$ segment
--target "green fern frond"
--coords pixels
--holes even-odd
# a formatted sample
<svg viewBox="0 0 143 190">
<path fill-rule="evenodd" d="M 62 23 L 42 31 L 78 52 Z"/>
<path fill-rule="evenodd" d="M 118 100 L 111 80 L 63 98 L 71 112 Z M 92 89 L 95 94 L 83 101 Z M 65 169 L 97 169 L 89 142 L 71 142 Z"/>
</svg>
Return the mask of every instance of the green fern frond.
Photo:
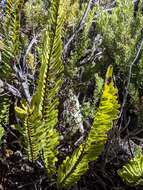
<svg viewBox="0 0 143 190">
<path fill-rule="evenodd" d="M 123 167 L 122 169 L 118 170 L 118 173 L 119 175 L 123 180 L 124 181 L 129 184 L 134 186 L 135 185 L 143 185 L 143 154 L 141 149 L 140 152 L 136 154 L 134 158 L 129 161 L 129 163 L 124 166 Z"/>
<path fill-rule="evenodd" d="M 37 113 L 38 112 L 33 112 L 35 111 L 28 106 L 30 105 L 28 105 L 23 101 L 21 105 L 21 107 L 15 107 L 16 114 L 20 120 L 21 119 L 23 122 L 22 134 L 24 137 L 24 147 L 27 152 L 28 158 L 29 160 L 33 162 L 38 158 L 40 154 L 40 150 L 44 147 L 41 146 L 41 139 L 39 139 L 44 137 L 40 134 L 45 132 L 43 130 L 42 132 L 43 125 L 43 121 L 42 123 L 41 119 Z"/>
<path fill-rule="evenodd" d="M 43 149 L 43 153 L 45 165 L 47 169 L 47 174 L 51 175 L 56 171 L 55 168 L 55 163 L 57 160 L 56 156 L 58 152 L 57 153 L 56 147 L 59 143 L 59 135 L 56 130 L 55 127 L 58 121 L 58 107 L 59 101 L 57 95 L 62 83 L 62 80 L 63 66 L 61 58 L 62 54 L 62 42 L 61 37 L 62 37 L 61 33 L 62 31 L 63 17 L 62 6 L 64 2 L 63 0 L 59 1 L 56 0 L 52 2 L 53 9 L 52 11 L 53 15 L 50 21 L 50 30 L 49 32 L 45 34 L 47 39 L 47 44 L 49 39 L 50 40 L 48 45 L 47 47 L 48 49 L 47 56 L 44 51 L 43 55 L 42 60 L 47 62 L 47 70 L 45 73 L 45 88 L 43 88 L 43 104 L 41 112 L 42 114 L 42 120 L 44 120 L 45 138 L 45 142 L 44 140 L 45 145 Z M 48 60 L 43 60 L 46 58 Z M 47 57 L 44 56 L 46 55 Z"/>
<path fill-rule="evenodd" d="M 3 125 L 8 124 L 9 116 L 9 99 L 7 97 L 4 97 L 0 98 L 0 127 Z"/>
<path fill-rule="evenodd" d="M 36 127 L 39 128 L 40 125 L 42 128 L 42 124 L 40 120 L 40 118 L 38 121 L 38 117 L 34 115 L 34 113 L 29 108 L 28 112 L 27 116 L 26 116 L 24 125 L 25 131 L 25 139 L 27 144 L 26 149 L 27 147 L 28 156 L 29 160 L 33 162 L 34 161 L 37 159 L 38 159 L 40 148 L 42 148 L 39 143 L 40 141 L 38 137 L 37 138 Z"/>
<path fill-rule="evenodd" d="M 9 99 L 7 97 L 3 97 L 1 98 L 0 99 L 0 145 L 1 143 L 1 139 L 4 133 L 4 130 L 2 126 L 8 124 L 9 120 L 9 113 L 8 115 L 9 111 Z"/>
<path fill-rule="evenodd" d="M 4 134 L 4 130 L 1 126 L 0 129 L 0 146 L 2 142 L 2 138 Z"/>
<path fill-rule="evenodd" d="M 119 105 L 117 99 L 117 91 L 116 87 L 114 87 L 113 83 L 112 74 L 113 70 L 111 66 L 110 66 L 107 71 L 105 85 L 104 83 L 104 88 L 99 108 L 95 116 L 95 118 L 93 124 L 86 140 L 84 144 L 82 144 L 75 150 L 71 156 L 72 157 L 67 157 L 66 159 L 61 165 L 58 170 L 58 182 L 59 186 L 66 187 L 73 185 L 73 184 L 79 180 L 80 176 L 84 174 L 87 171 L 89 162 L 92 161 L 96 160 L 103 150 L 105 144 L 107 140 L 107 132 L 112 128 L 113 122 L 117 117 L 118 113 Z"/>
<path fill-rule="evenodd" d="M 19 118 L 23 121 L 23 128 L 22 133 L 24 137 L 25 143 L 25 149 L 27 150 L 28 158 L 32 162 L 38 158 L 40 148 L 39 147 L 38 138 L 36 136 L 36 127 L 39 127 L 39 124 L 41 127 L 41 122 L 37 115 L 35 116 L 33 111 L 28 105 L 23 102 L 21 107 L 15 107 L 15 110 L 18 117 Z"/>
<path fill-rule="evenodd" d="M 58 153 L 56 149 L 57 145 L 58 147 L 59 141 L 59 135 L 56 129 L 50 128 L 48 125 L 47 128 L 49 128 L 44 141 L 44 142 L 42 143 L 46 145 L 43 148 L 43 152 L 44 150 L 43 155 L 44 161 L 47 172 L 48 175 L 51 176 L 56 173 L 56 168 L 55 163 L 56 163 L 58 159 L 57 158 L 57 153 Z"/>
<path fill-rule="evenodd" d="M 36 160 L 41 152 L 43 152 L 43 156 L 45 165 L 47 169 L 47 174 L 51 175 L 55 173 L 55 163 L 57 160 L 56 156 L 57 154 L 56 146 L 59 144 L 59 135 L 55 128 L 58 121 L 58 106 L 59 102 L 58 97 L 58 92 L 60 88 L 62 81 L 63 66 L 61 58 L 62 54 L 62 43 L 61 36 L 63 20 L 63 13 L 62 6 L 65 0 L 53 0 L 52 5 L 51 13 L 51 17 L 48 23 L 43 35 L 43 45 L 40 59 L 41 61 L 41 65 L 40 69 L 38 82 L 37 89 L 33 97 L 30 105 L 23 106 L 23 110 L 17 107 L 17 111 L 21 118 L 23 117 L 25 122 L 25 133 L 27 140 L 27 144 L 29 159 L 32 161 Z"/>
<path fill-rule="evenodd" d="M 6 33 L 5 36 L 6 42 L 5 42 L 9 49 L 13 55 L 14 56 L 16 56 L 19 51 L 20 45 L 20 14 L 23 4 L 23 0 L 15 0 L 17 1 L 8 0 L 6 4 L 6 11 L 4 27 Z"/>
<path fill-rule="evenodd" d="M 57 181 L 59 186 L 62 187 L 68 187 L 72 185 L 79 180 L 82 175 L 87 171 L 88 167 L 88 161 L 89 163 L 88 157 L 84 149 L 85 149 L 85 145 L 83 144 L 81 144 L 73 153 L 70 158 L 68 155 L 65 160 L 63 162 L 58 169 L 58 177 Z"/>
<path fill-rule="evenodd" d="M 54 0 L 52 4 L 51 17 L 46 30 L 44 33 L 43 38 L 43 44 L 41 56 L 41 64 L 40 73 L 39 77 L 37 90 L 33 98 L 32 103 L 36 109 L 42 117 L 45 120 L 48 115 L 46 112 L 46 105 L 50 104 L 49 100 L 53 99 L 57 93 L 59 88 L 62 81 L 61 78 L 61 74 L 63 71 L 63 65 L 61 59 L 62 49 L 61 30 L 62 32 L 63 14 L 62 9 L 61 7 L 64 1 L 64 0 L 58 1 L 60 0 Z"/>
<path fill-rule="evenodd" d="M 7 0 L 6 2 L 6 6 L 4 12 L 3 23 L 2 21 L 1 27 L 0 34 L 1 32 L 2 39 L 4 46 L 3 50 L 1 52 L 1 62 L 2 62 L 0 70 L 2 76 L 3 73 L 3 76 L 9 76 L 11 75 L 11 71 L 13 64 L 14 60 L 15 62 L 18 61 L 14 58 L 19 58 L 21 49 L 21 41 L 20 20 L 20 15 L 22 8 L 23 4 L 23 0 Z"/>
</svg>

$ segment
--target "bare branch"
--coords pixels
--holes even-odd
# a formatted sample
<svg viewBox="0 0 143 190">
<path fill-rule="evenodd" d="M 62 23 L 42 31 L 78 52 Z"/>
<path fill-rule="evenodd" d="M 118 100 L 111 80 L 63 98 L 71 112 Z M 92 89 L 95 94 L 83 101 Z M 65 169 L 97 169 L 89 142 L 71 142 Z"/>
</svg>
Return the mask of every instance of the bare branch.
<svg viewBox="0 0 143 190">
<path fill-rule="evenodd" d="M 143 37 L 141 41 L 141 42 L 135 57 L 129 68 L 129 71 L 127 83 L 125 90 L 125 92 L 123 102 L 122 104 L 120 113 L 119 118 L 122 116 L 123 112 L 127 99 L 128 94 L 129 92 L 128 91 L 131 79 L 132 73 L 132 69 L 135 64 L 137 64 L 140 58 L 142 50 L 143 44 Z"/>
<path fill-rule="evenodd" d="M 27 77 L 28 76 L 23 73 L 21 72 L 23 71 L 18 70 L 18 69 L 15 64 L 14 64 L 13 68 L 18 78 L 18 80 L 19 78 L 24 92 L 24 94 L 28 103 L 30 103 L 31 99 L 30 92 L 29 91 L 29 87 Z"/>
<path fill-rule="evenodd" d="M 14 87 L 14 86 L 4 81 L 3 82 L 0 78 L 0 96 L 9 95 L 11 95 L 8 93 L 10 93 L 15 96 L 21 98 L 21 94 L 18 89 Z"/>
<path fill-rule="evenodd" d="M 33 37 L 33 38 L 29 44 L 27 48 L 26 52 L 23 58 L 23 65 L 27 64 L 26 63 L 26 58 L 28 54 L 33 46 L 33 45 L 37 43 L 37 39 L 41 34 L 41 33 L 37 35 Z"/>
<path fill-rule="evenodd" d="M 93 3 L 93 0 L 89 0 L 87 7 L 80 21 L 78 26 L 76 28 L 74 32 L 71 36 L 67 42 L 64 47 L 64 54 L 66 55 L 68 48 L 71 43 L 74 39 L 77 33 L 82 29 L 84 25 L 89 12 Z"/>
</svg>

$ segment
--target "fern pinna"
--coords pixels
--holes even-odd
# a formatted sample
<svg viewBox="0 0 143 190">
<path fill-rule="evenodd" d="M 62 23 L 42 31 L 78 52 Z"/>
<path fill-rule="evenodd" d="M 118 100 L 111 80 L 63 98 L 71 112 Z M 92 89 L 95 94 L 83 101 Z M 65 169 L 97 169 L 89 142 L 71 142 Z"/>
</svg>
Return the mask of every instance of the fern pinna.
<svg viewBox="0 0 143 190">
<path fill-rule="evenodd" d="M 57 160 L 56 156 L 57 154 L 56 147 L 59 142 L 59 135 L 56 130 L 55 126 L 58 120 L 58 111 L 57 107 L 59 102 L 57 95 L 62 82 L 63 65 L 61 60 L 62 48 L 62 44 L 61 35 L 63 20 L 63 15 L 62 8 L 63 0 L 53 0 L 51 10 L 51 17 L 48 22 L 47 27 L 43 35 L 43 44 L 42 51 L 40 54 L 41 65 L 40 69 L 38 82 L 37 89 L 31 101 L 31 105 L 24 105 L 23 103 L 23 108 L 16 107 L 16 111 L 18 115 L 24 115 L 24 120 L 25 132 L 28 152 L 29 158 L 32 161 L 36 160 L 41 152 L 44 152 L 42 154 L 47 172 L 50 175 L 55 173 L 55 163 Z"/>
<path fill-rule="evenodd" d="M 73 153 L 71 156 L 66 158 L 61 165 L 58 170 L 58 185 L 61 187 L 67 187 L 72 185 L 79 180 L 80 177 L 87 171 L 89 162 L 92 161 L 96 160 L 103 150 L 105 144 L 107 140 L 107 132 L 112 128 L 113 122 L 117 117 L 118 113 L 119 105 L 117 99 L 117 89 L 118 88 L 114 87 L 112 76 L 113 69 L 110 65 L 107 71 L 106 78 L 106 80 L 104 86 L 103 94 L 102 95 L 100 105 L 95 117 L 93 124 L 85 142 L 85 143 L 81 144 Z"/>
</svg>

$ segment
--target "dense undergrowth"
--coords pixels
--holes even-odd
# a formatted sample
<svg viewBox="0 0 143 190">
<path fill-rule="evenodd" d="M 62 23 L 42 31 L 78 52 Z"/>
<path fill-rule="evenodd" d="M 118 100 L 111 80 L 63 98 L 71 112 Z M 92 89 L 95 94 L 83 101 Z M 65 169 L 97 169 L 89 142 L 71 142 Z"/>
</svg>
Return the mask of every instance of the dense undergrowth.
<svg viewBox="0 0 143 190">
<path fill-rule="evenodd" d="M 143 56 L 143 2 L 139 0 L 135 1 L 127 0 L 106 1 L 80 0 L 2 0 L 0 6 L 0 189 L 9 190 L 21 189 L 26 190 L 69 189 L 96 190 L 100 189 L 111 190 L 119 189 L 126 190 L 143 189 L 143 155 L 142 151 L 143 133 Z"/>
</svg>

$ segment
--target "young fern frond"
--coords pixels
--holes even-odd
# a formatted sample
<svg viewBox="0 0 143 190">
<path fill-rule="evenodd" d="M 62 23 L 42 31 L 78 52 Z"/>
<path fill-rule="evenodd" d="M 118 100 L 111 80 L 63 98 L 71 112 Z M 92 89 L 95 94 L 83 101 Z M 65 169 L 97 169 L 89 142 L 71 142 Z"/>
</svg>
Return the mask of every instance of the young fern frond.
<svg viewBox="0 0 143 190">
<path fill-rule="evenodd" d="M 11 45 L 11 50 L 14 56 L 17 56 L 19 51 L 20 51 L 21 47 L 19 46 L 21 46 L 20 41 L 20 32 L 21 34 L 20 29 L 20 14 L 23 4 L 23 0 L 17 0 L 16 5 L 15 3 L 15 8 L 13 14 L 12 20 L 13 24 L 13 28 L 11 32 L 10 39 L 11 37 L 12 47 Z"/>
<path fill-rule="evenodd" d="M 0 98 L 0 127 L 3 125 L 8 124 L 9 114 L 8 115 L 9 111 L 9 99 L 7 97 L 4 97 Z"/>
<path fill-rule="evenodd" d="M 25 130 L 25 134 L 27 145 L 27 149 L 29 160 L 33 162 L 34 161 L 38 158 L 40 149 L 41 148 L 39 143 L 40 141 L 37 135 L 36 128 L 39 129 L 39 127 L 42 127 L 42 121 L 41 123 L 40 118 L 37 117 L 33 111 L 34 110 L 28 109 L 27 112 L 27 117 L 26 115 L 24 126 Z"/>
<path fill-rule="evenodd" d="M 63 66 L 61 58 L 62 54 L 62 45 L 61 34 L 62 30 L 63 18 L 62 6 L 64 2 L 63 0 L 59 1 L 55 0 L 54 2 L 53 0 L 53 16 L 50 21 L 51 27 L 50 31 L 46 34 L 49 41 L 49 50 L 47 53 L 49 52 L 47 59 L 47 70 L 45 74 L 46 75 L 45 86 L 46 84 L 44 91 L 42 111 L 42 120 L 44 120 L 45 138 L 45 145 L 43 149 L 43 153 L 45 165 L 47 169 L 48 174 L 51 175 L 56 172 L 55 167 L 55 162 L 57 161 L 56 154 L 57 156 L 56 146 L 58 145 L 59 141 L 59 135 L 56 130 L 55 127 L 58 121 L 58 107 L 59 101 L 57 96 L 61 85 L 62 81 Z M 44 60 L 44 56 L 42 59 Z"/>
<path fill-rule="evenodd" d="M 2 142 L 2 138 L 4 134 L 4 130 L 1 126 L 0 129 L 0 146 Z"/>
<path fill-rule="evenodd" d="M 49 98 L 52 99 L 56 94 L 60 86 L 61 80 L 61 74 L 63 71 L 63 65 L 61 60 L 62 48 L 61 32 L 62 28 L 63 21 L 62 2 L 65 0 L 54 0 L 52 4 L 51 17 L 46 30 L 44 33 L 43 38 L 43 44 L 41 56 L 41 65 L 39 77 L 37 90 L 34 96 L 33 97 L 32 104 L 42 117 L 45 120 L 48 116 L 46 108 L 47 105 L 49 105 Z"/>
<path fill-rule="evenodd" d="M 20 33 L 20 13 L 24 2 L 22 1 L 24 0 L 8 0 L 6 3 L 5 13 L 5 17 L 3 25 L 3 29 L 5 32 L 5 34 L 4 34 L 6 38 L 5 38 L 6 40 L 11 39 L 12 41 L 13 42 L 12 44 L 15 45 L 13 44 L 15 41 L 16 43 L 16 36 L 18 40 L 18 38 Z"/>
<path fill-rule="evenodd" d="M 135 185 L 143 185 L 143 154 L 141 149 L 140 152 L 137 154 L 136 154 L 134 158 L 129 161 L 129 163 L 124 166 L 123 167 L 122 169 L 118 170 L 118 173 L 121 178 L 127 183 L 134 186 Z"/>
<path fill-rule="evenodd" d="M 16 62 L 18 61 L 14 58 L 19 58 L 18 56 L 20 52 L 21 48 L 20 35 L 21 34 L 20 27 L 20 14 L 23 4 L 23 0 L 7 0 L 6 2 L 6 6 L 4 10 L 4 18 L 2 22 L 1 27 L 0 34 L 1 32 L 2 41 L 4 45 L 2 50 L 1 53 L 1 60 L 2 64 L 0 69 L 1 75 L 6 76 L 10 76 L 11 74 L 11 70 L 14 61 Z"/>
<path fill-rule="evenodd" d="M 118 88 L 114 87 L 112 76 L 112 66 L 109 66 L 108 71 L 107 69 L 106 80 L 104 86 L 103 94 L 102 95 L 100 105 L 95 117 L 93 124 L 86 140 L 85 143 L 81 144 L 73 153 L 71 156 L 66 158 L 61 165 L 58 170 L 58 182 L 59 186 L 63 187 L 67 187 L 72 185 L 79 180 L 80 177 L 87 171 L 89 162 L 92 161 L 96 160 L 103 150 L 105 144 L 107 140 L 107 132 L 112 128 L 113 122 L 117 117 L 118 113 L 119 105 L 117 99 L 117 89 Z"/>
<path fill-rule="evenodd" d="M 4 98 L 0 98 L 0 145 L 1 143 L 1 139 L 4 133 L 4 130 L 2 126 L 8 124 L 9 118 L 9 113 L 8 115 L 9 111 L 9 99 L 6 97 L 2 97 Z"/>
<path fill-rule="evenodd" d="M 28 159 L 33 162 L 34 161 L 37 159 L 38 159 L 40 151 L 43 147 L 41 144 L 41 140 L 43 140 L 39 138 L 43 138 L 42 134 L 44 134 L 44 131 L 42 131 L 43 124 L 40 117 L 39 116 L 37 112 L 36 112 L 27 105 L 28 104 L 22 103 L 22 108 L 20 107 L 16 107 L 15 110 L 17 115 L 23 122 L 23 129 L 22 133 L 24 137 L 25 144 L 25 148 L 27 152 L 28 156 Z"/>
</svg>

